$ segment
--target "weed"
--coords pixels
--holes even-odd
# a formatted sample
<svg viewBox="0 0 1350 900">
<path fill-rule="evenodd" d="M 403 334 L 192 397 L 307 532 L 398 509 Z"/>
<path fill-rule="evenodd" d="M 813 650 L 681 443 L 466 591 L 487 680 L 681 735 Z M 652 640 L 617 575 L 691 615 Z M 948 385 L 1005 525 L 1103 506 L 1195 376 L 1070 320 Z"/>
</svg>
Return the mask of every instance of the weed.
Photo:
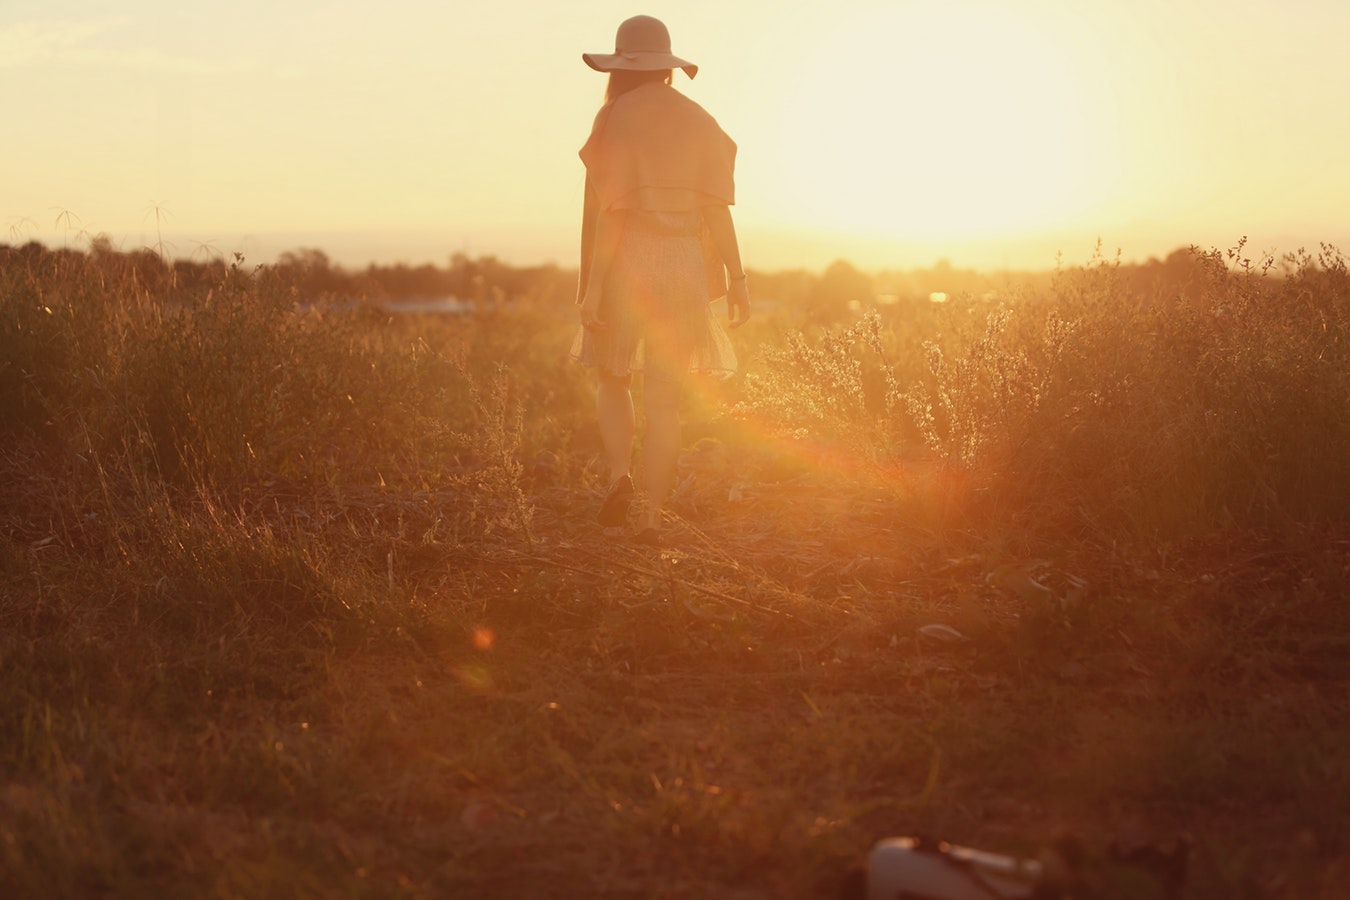
<svg viewBox="0 0 1350 900">
<path fill-rule="evenodd" d="M 854 321 L 800 273 L 755 279 L 801 300 L 738 331 L 763 345 L 744 376 L 695 395 L 669 546 L 655 551 L 597 531 L 586 473 L 596 451 L 589 381 L 563 358 L 575 320 L 548 271 L 533 289 L 504 270 L 456 258 L 451 275 L 481 294 L 478 312 L 454 317 L 389 313 L 378 291 L 413 271 L 347 281 L 314 250 L 271 268 L 210 256 L 171 265 L 155 250 L 121 253 L 95 237 L 86 250 L 0 247 L 0 888 L 6 896 L 168 895 L 505 896 L 822 896 L 879 836 L 923 832 L 1018 853 L 1064 828 L 1091 843 L 1193 836 L 1197 849 L 1189 896 L 1333 897 L 1346 893 L 1347 572 L 1350 278 L 1336 250 L 1249 261 L 1238 248 L 1169 257 L 1163 280 L 1104 259 L 992 297 L 927 283 Z"/>
</svg>

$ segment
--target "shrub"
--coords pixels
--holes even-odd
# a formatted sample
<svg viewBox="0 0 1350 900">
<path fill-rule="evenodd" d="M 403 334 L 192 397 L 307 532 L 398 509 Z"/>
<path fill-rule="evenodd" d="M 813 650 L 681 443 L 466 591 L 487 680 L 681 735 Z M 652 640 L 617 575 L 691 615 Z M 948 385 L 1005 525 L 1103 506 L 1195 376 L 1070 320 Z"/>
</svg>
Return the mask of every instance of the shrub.
<svg viewBox="0 0 1350 900">
<path fill-rule="evenodd" d="M 908 317 L 918 334 L 897 335 L 873 313 L 812 343 L 801 332 L 761 352 L 762 372 L 747 379 L 743 412 L 761 417 L 781 431 L 837 442 L 874 459 L 915 459 L 925 449 L 937 467 L 961 470 L 974 486 L 981 513 L 1044 536 L 1085 530 L 1105 538 L 1166 535 L 1345 515 L 1350 495 L 1342 448 L 1350 444 L 1350 282 L 1343 257 L 1331 247 L 1289 257 L 1279 273 L 1273 260 L 1251 261 L 1239 246 L 1227 252 L 1195 252 L 1188 281 L 1145 292 L 1123 283 L 1116 264 L 1102 261 L 1060 274 L 1049 293 L 1010 297 L 994 307 L 965 297 L 924 319 Z M 911 348 L 920 341 L 922 363 Z"/>
</svg>

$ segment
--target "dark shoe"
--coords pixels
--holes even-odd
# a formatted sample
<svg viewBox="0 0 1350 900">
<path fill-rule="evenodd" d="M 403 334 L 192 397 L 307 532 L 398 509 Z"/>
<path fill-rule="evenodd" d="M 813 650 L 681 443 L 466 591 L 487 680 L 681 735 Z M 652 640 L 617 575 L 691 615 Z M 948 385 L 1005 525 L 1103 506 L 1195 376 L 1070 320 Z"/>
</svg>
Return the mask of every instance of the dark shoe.
<svg viewBox="0 0 1350 900">
<path fill-rule="evenodd" d="M 626 523 L 630 504 L 634 492 L 632 480 L 629 475 L 624 475 L 614 482 L 601 505 L 598 515 L 598 520 L 601 525 L 607 527 L 621 526 Z"/>
<path fill-rule="evenodd" d="M 662 547 L 660 532 L 655 528 L 648 527 L 638 532 L 635 536 L 634 541 L 639 544 L 654 547 Z"/>
</svg>

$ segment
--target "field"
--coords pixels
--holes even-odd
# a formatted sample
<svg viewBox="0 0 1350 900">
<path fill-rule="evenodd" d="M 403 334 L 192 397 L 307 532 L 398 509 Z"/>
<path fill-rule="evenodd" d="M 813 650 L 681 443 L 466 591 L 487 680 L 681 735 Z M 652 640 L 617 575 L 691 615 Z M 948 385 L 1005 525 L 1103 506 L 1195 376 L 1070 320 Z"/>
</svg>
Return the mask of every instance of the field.
<svg viewBox="0 0 1350 900">
<path fill-rule="evenodd" d="M 1350 272 L 1334 248 L 1281 260 L 1246 259 L 1243 249 L 1192 253 L 1182 273 L 1152 282 L 1102 258 L 990 296 L 904 297 L 881 307 L 782 303 L 734 335 L 746 372 L 726 382 L 692 384 L 668 547 L 645 548 L 592 522 L 603 484 L 589 378 L 564 358 L 575 322 L 564 274 L 485 292 L 472 315 L 393 315 L 374 302 L 308 302 L 285 269 L 218 262 L 174 269 L 150 252 L 0 247 L 0 891 L 5 896 L 831 898 L 878 838 L 920 833 L 999 852 L 1033 855 L 1073 842 L 1084 852 L 1072 897 L 1169 897 L 1171 847 L 1190 846 L 1184 895 L 1197 898 L 1330 898 L 1350 895 Z"/>
</svg>

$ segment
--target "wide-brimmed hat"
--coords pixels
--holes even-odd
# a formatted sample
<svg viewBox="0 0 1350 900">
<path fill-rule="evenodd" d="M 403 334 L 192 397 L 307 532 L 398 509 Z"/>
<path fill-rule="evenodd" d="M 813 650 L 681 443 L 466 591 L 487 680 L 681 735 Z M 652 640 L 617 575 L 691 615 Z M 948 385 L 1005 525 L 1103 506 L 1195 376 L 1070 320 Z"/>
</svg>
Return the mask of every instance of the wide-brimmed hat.
<svg viewBox="0 0 1350 900">
<path fill-rule="evenodd" d="M 618 70 L 645 71 L 680 68 L 692 79 L 698 71 L 698 66 L 672 54 L 670 36 L 667 27 L 659 20 L 650 16 L 641 15 L 630 18 L 621 23 L 617 31 L 615 43 L 615 52 L 611 54 L 583 53 L 582 57 L 586 64 L 597 71 L 610 72 Z"/>
</svg>

